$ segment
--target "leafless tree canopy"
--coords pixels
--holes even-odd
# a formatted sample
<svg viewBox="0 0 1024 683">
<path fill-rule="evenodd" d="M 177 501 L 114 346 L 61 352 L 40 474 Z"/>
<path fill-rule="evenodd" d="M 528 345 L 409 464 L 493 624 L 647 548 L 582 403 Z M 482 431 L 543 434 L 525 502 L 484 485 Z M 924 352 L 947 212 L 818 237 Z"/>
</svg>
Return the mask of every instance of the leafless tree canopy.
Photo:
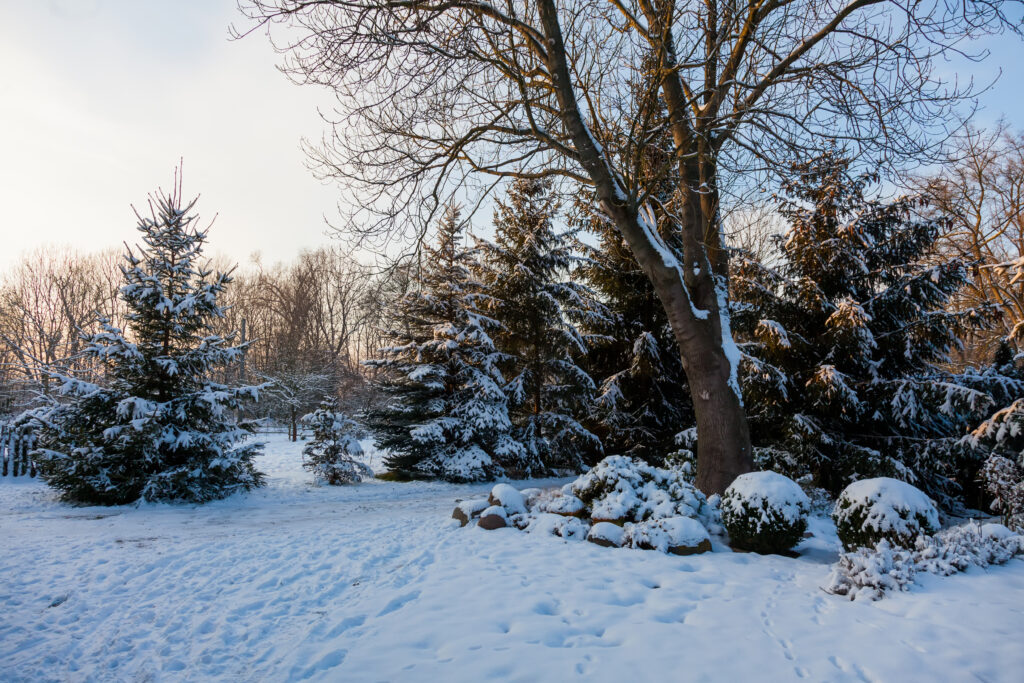
<svg viewBox="0 0 1024 683">
<path fill-rule="evenodd" d="M 929 199 L 932 209 L 952 219 L 951 228 L 943 238 L 940 257 L 955 256 L 973 265 L 973 279 L 957 302 L 964 307 L 996 306 L 1000 314 L 994 328 L 981 334 L 967 346 L 967 360 L 989 361 L 999 337 L 1012 336 L 1020 343 L 1024 325 L 1024 279 L 1014 278 L 1011 269 L 999 268 L 1001 264 L 1017 262 L 1024 254 L 1024 136 L 1012 131 L 1004 124 L 991 131 L 969 129 L 952 150 L 949 157 L 935 174 L 915 179 L 911 185 Z"/>
<path fill-rule="evenodd" d="M 969 39 L 1010 26 L 1006 13 L 1014 3 L 993 1 L 771 0 L 759 1 L 581 0 L 562 2 L 449 0 L 443 2 L 340 0 L 324 1 L 256 0 L 242 7 L 261 26 L 285 21 L 291 29 L 272 32 L 286 58 L 285 69 L 298 82 L 326 85 L 339 96 L 329 136 L 309 149 L 322 174 L 344 180 L 357 195 L 353 204 L 385 221 L 352 221 L 347 228 L 380 237 L 380 228 L 413 228 L 395 218 L 415 214 L 424 220 L 461 186 L 489 187 L 487 177 L 554 175 L 591 185 L 575 140 L 564 124 L 552 67 L 551 38 L 540 15 L 546 4 L 556 10 L 573 87 L 582 117 L 623 176 L 626 192 L 638 205 L 645 203 L 650 180 L 636 173 L 643 151 L 671 122 L 637 108 L 636 83 L 658 91 L 658 73 L 639 73 L 646 54 L 659 54 L 658 66 L 677 73 L 681 105 L 669 114 L 703 149 L 677 141 L 677 155 L 704 154 L 715 161 L 720 188 L 739 191 L 751 183 L 751 171 L 778 169 L 826 138 L 842 140 L 867 160 L 890 166 L 927 157 L 957 120 L 954 106 L 970 93 L 972 84 L 943 81 L 932 62 L 938 55 L 970 50 Z M 626 124 L 627 135 L 602 136 Z"/>
</svg>

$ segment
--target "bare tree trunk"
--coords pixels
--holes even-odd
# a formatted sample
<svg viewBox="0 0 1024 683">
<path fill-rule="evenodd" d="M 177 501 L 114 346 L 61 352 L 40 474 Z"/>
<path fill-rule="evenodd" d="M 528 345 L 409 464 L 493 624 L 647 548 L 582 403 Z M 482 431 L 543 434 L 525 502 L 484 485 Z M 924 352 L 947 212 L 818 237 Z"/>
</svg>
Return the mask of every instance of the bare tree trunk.
<svg viewBox="0 0 1024 683">
<path fill-rule="evenodd" d="M 593 181 L 603 210 L 617 227 L 652 284 L 668 315 L 692 392 L 698 435 L 697 486 L 707 494 L 722 493 L 736 476 L 753 469 L 749 431 L 739 392 L 737 373 L 738 357 L 729 358 L 725 347 L 735 348 L 727 323 L 724 273 L 718 282 L 704 242 L 710 219 L 702 209 L 699 172 L 690 165 L 685 170 L 680 191 L 687 201 L 681 214 L 684 258 L 682 264 L 660 237 L 652 215 L 642 215 L 584 122 L 575 97 L 554 2 L 547 0 L 538 5 L 549 48 L 548 64 L 560 106 L 562 121 L 572 138 L 582 164 Z M 715 260 L 725 259 L 718 252 Z"/>
</svg>

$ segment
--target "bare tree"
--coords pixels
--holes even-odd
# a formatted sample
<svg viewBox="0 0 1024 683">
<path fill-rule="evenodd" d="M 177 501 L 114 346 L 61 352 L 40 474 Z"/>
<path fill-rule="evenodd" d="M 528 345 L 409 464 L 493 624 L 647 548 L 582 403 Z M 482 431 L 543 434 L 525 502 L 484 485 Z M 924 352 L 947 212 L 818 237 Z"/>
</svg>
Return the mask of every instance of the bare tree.
<svg viewBox="0 0 1024 683">
<path fill-rule="evenodd" d="M 257 27 L 285 21 L 291 28 L 277 34 L 288 72 L 299 82 L 326 85 L 337 93 L 337 115 L 330 135 L 310 152 L 324 174 L 349 183 L 356 204 L 380 219 L 363 223 L 356 214 L 346 227 L 366 237 L 393 237 L 412 224 L 418 237 L 435 211 L 476 177 L 493 184 L 506 177 L 553 177 L 591 187 L 603 211 L 621 233 L 663 302 L 676 338 L 693 395 L 698 433 L 698 485 L 706 492 L 719 492 L 751 465 L 750 440 L 737 382 L 738 351 L 730 334 L 727 301 L 728 261 L 720 221 L 723 195 L 749 182 L 750 172 L 775 170 L 827 138 L 840 138 L 860 153 L 890 163 L 929 152 L 932 134 L 943 133 L 963 92 L 940 81 L 931 59 L 957 49 L 964 39 L 1006 27 L 1005 2 L 934 0 L 421 0 L 250 0 L 243 6 Z M 667 131 L 671 143 L 660 169 L 643 163 Z M 678 188 L 669 201 L 662 201 L 660 189 L 667 180 Z M 664 107 L 651 106 L 652 95 L 659 95 Z"/>
<path fill-rule="evenodd" d="M 83 376 L 94 370 L 81 357 L 83 333 L 95 329 L 98 313 L 107 316 L 116 324 L 122 318 L 123 308 L 118 298 L 120 284 L 116 252 L 112 250 L 90 255 L 78 254 L 66 248 L 42 247 L 29 253 L 0 279 L 0 352 L 5 369 L 5 384 L 13 402 L 14 395 L 34 391 L 50 392 L 50 370 Z"/>
<path fill-rule="evenodd" d="M 990 361 L 1000 337 L 1013 336 L 1020 342 L 1024 331 L 1024 279 L 1015 278 L 1012 269 L 999 266 L 1024 258 L 1024 136 L 1014 133 L 1003 123 L 991 131 L 969 129 L 953 148 L 938 172 L 930 176 L 914 178 L 911 185 L 927 198 L 933 210 L 951 219 L 950 230 L 942 237 L 940 257 L 953 256 L 973 264 L 973 278 L 954 304 L 964 308 L 979 308 L 995 305 L 1000 314 L 993 329 L 979 330 L 965 350 L 964 359 L 970 361 Z"/>
</svg>

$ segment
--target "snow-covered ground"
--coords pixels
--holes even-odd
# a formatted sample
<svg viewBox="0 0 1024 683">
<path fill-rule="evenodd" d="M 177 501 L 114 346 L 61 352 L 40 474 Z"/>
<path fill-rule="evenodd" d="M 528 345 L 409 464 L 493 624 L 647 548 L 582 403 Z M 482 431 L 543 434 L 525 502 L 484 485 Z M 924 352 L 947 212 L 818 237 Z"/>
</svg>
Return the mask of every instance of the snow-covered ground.
<svg viewBox="0 0 1024 683">
<path fill-rule="evenodd" d="M 0 681 L 326 680 L 331 681 L 735 681 L 739 680 L 886 681 L 1020 681 L 1024 675 L 1024 565 L 1022 561 L 947 578 L 924 576 L 919 587 L 874 603 L 852 602 L 822 592 L 838 547 L 830 522 L 812 518 L 813 537 L 800 546 L 798 559 L 723 552 L 681 558 L 650 551 L 615 549 L 506 530 L 457 529 L 449 519 L 455 500 L 486 492 L 488 485 L 371 482 L 350 488 L 314 487 L 300 465 L 300 446 L 273 436 L 258 466 L 269 475 L 267 488 L 203 506 L 146 505 L 115 508 L 77 508 L 55 503 L 53 494 L 37 481 L 0 479 Z"/>
</svg>

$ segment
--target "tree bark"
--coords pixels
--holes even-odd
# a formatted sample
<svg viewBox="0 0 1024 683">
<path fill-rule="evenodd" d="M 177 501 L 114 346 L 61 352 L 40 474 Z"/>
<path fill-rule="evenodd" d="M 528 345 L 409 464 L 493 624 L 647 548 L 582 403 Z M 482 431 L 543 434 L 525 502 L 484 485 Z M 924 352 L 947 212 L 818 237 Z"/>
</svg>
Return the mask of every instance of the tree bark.
<svg viewBox="0 0 1024 683">
<path fill-rule="evenodd" d="M 725 346 L 734 344 L 727 326 L 728 312 L 719 309 L 725 302 L 726 275 L 717 275 L 707 252 L 711 251 L 721 270 L 724 259 L 715 216 L 706 216 L 704 207 L 718 208 L 702 196 L 702 175 L 709 171 L 692 162 L 684 165 L 680 193 L 684 200 L 680 217 L 683 242 L 683 263 L 660 237 L 652 211 L 643 212 L 625 190 L 625 184 L 614 170 L 584 121 L 574 92 L 554 0 L 542 0 L 537 5 L 546 40 L 546 65 L 554 84 L 562 121 L 573 141 L 581 164 L 593 181 L 604 212 L 616 225 L 652 284 L 667 313 L 680 353 L 692 394 L 698 434 L 697 485 L 706 494 L 721 493 L 739 475 L 752 469 L 751 445 L 746 418 L 738 391 L 737 358 L 730 359 Z M 705 244 L 712 226 L 711 244 Z"/>
</svg>

